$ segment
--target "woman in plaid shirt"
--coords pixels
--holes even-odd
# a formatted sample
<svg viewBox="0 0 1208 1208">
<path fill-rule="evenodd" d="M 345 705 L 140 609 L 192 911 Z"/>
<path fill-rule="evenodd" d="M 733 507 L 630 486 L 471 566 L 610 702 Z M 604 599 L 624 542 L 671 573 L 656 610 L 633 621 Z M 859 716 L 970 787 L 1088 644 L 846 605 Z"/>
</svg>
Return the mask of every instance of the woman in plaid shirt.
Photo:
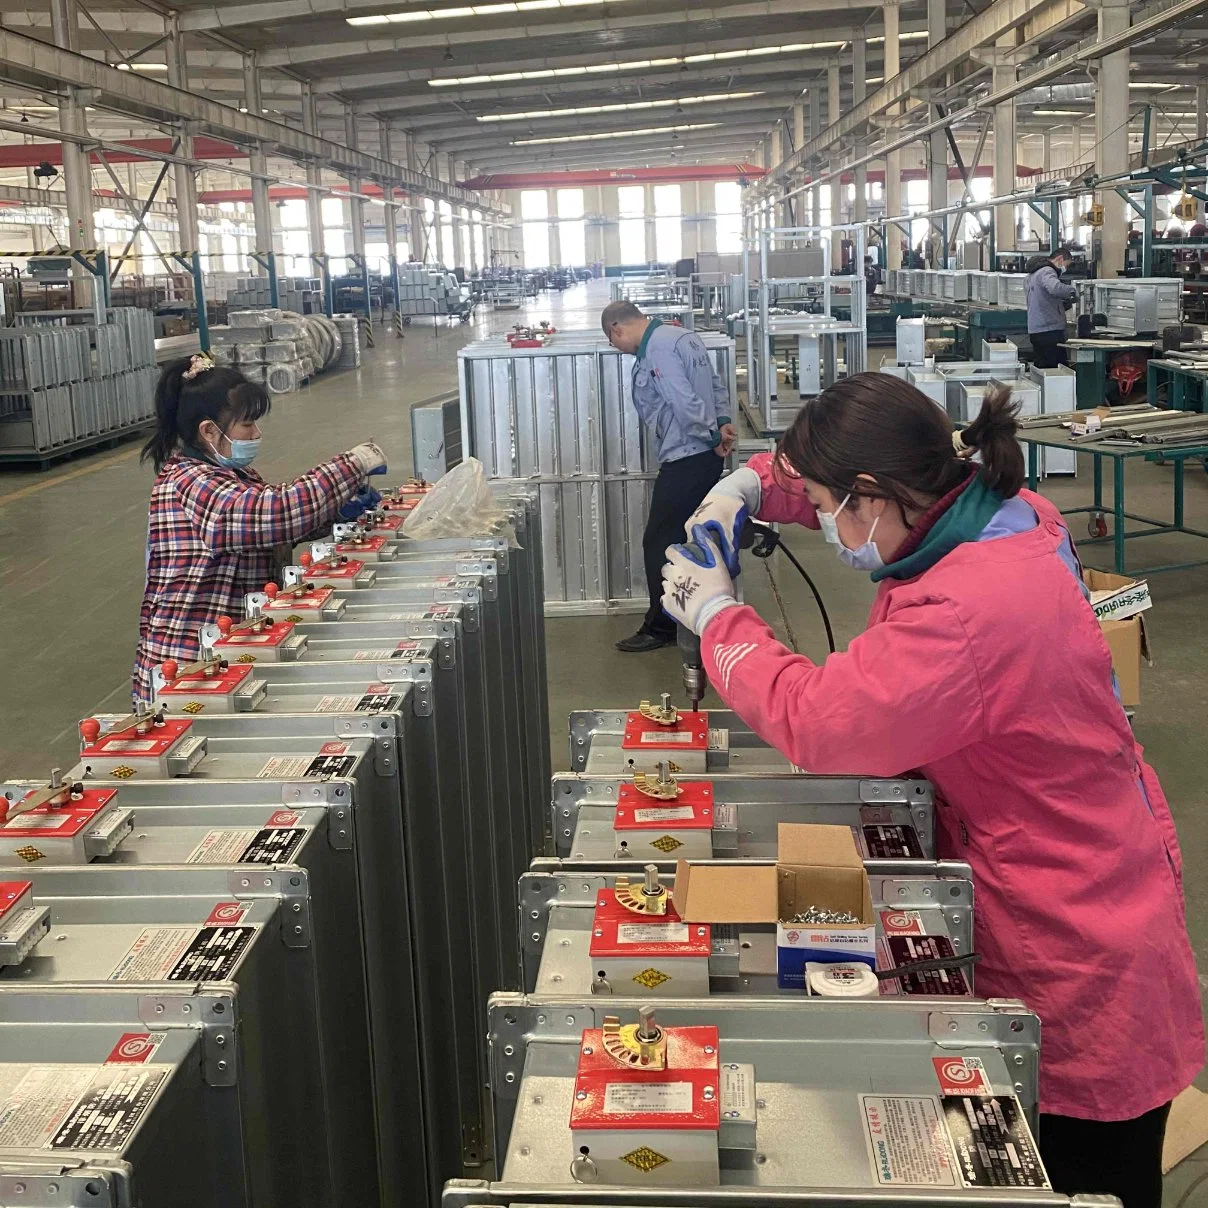
<svg viewBox="0 0 1208 1208">
<path fill-rule="evenodd" d="M 290 483 L 270 486 L 250 466 L 260 444 L 259 420 L 270 411 L 270 398 L 262 385 L 251 382 L 234 368 L 215 366 L 206 356 L 192 356 L 165 367 L 156 392 L 156 430 L 143 451 L 143 459 L 153 461 L 157 474 L 150 499 L 146 588 L 140 611 L 140 631 L 133 677 L 134 701 L 152 700 L 151 670 L 166 659 L 189 661 L 199 656 L 199 628 L 223 615 L 240 616 L 245 595 L 275 578 L 295 544 L 328 528 L 340 509 L 360 493 L 370 473 L 386 468 L 385 457 L 376 445 L 366 442 L 321 464 Z"/>
</svg>

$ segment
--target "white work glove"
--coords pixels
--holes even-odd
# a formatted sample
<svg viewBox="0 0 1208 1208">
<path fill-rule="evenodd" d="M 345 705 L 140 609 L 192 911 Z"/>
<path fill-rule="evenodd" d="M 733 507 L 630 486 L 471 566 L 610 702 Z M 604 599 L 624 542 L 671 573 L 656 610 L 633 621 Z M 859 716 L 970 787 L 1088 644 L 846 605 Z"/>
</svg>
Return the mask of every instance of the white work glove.
<svg viewBox="0 0 1208 1208">
<path fill-rule="evenodd" d="M 737 604 L 733 580 L 722 560 L 719 546 L 699 528 L 698 539 L 692 546 L 672 545 L 666 551 L 668 560 L 663 569 L 662 608 L 669 617 L 698 635 L 703 634 L 705 627 L 718 613 Z"/>
<path fill-rule="evenodd" d="M 737 577 L 740 572 L 739 550 L 742 531 L 746 521 L 757 516 L 762 496 L 762 484 L 758 474 L 748 467 L 743 467 L 719 481 L 709 492 L 688 521 L 685 528 L 688 540 L 698 540 L 695 531 L 699 526 L 720 548 L 725 565 L 732 577 Z"/>
<path fill-rule="evenodd" d="M 357 462 L 363 476 L 367 477 L 375 474 L 384 473 L 387 467 L 387 460 L 385 454 L 376 443 L 370 441 L 358 445 L 348 451 L 347 455 L 351 457 Z"/>
</svg>

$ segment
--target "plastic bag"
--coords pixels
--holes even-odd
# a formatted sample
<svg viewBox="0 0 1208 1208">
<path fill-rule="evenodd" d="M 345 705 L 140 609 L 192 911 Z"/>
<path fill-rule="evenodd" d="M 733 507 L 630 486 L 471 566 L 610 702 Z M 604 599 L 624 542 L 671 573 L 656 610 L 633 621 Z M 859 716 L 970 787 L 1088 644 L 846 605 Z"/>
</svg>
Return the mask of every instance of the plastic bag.
<svg viewBox="0 0 1208 1208">
<path fill-rule="evenodd" d="M 471 456 L 449 471 L 439 480 L 406 519 L 402 527 L 403 536 L 418 540 L 451 537 L 490 537 L 505 536 L 513 548 L 519 547 L 507 515 L 492 494 L 481 462 Z"/>
</svg>

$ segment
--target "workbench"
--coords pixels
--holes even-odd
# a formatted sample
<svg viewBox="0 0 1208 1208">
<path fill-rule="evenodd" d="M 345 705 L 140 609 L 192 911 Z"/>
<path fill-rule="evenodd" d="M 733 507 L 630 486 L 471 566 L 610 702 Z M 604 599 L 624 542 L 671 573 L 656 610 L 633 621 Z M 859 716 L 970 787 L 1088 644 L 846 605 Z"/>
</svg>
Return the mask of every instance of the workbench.
<svg viewBox="0 0 1208 1208">
<path fill-rule="evenodd" d="M 1079 408 L 1091 408 L 1104 405 L 1107 401 L 1106 394 L 1112 357 L 1128 351 L 1142 351 L 1152 353 L 1162 347 L 1151 338 L 1125 337 L 1102 338 L 1069 339 L 1062 345 L 1069 354 L 1069 362 L 1077 375 L 1076 388 L 1077 404 Z M 1147 396 L 1151 403 L 1155 403 L 1155 397 L 1151 391 Z"/>
<path fill-rule="evenodd" d="M 1188 459 L 1202 461 L 1208 457 L 1208 443 L 1178 448 L 1150 446 L 1126 446 L 1100 441 L 1070 442 L 1068 430 L 1058 425 L 1022 429 L 1017 436 L 1027 446 L 1028 488 L 1036 492 L 1039 482 L 1039 450 L 1043 447 L 1075 450 L 1093 458 L 1093 500 L 1090 506 L 1062 510 L 1064 516 L 1089 515 L 1090 540 L 1076 541 L 1080 548 L 1109 542 L 1113 545 L 1114 569 L 1117 574 L 1135 576 L 1188 568 L 1208 564 L 1208 556 L 1195 560 L 1135 568 L 1125 567 L 1125 542 L 1139 537 L 1177 533 L 1208 539 L 1208 532 L 1186 526 L 1184 516 L 1184 486 L 1185 464 Z M 1128 460 L 1138 458 L 1151 462 L 1171 463 L 1173 468 L 1172 499 L 1173 521 L 1166 522 L 1126 511 L 1125 465 Z M 1113 481 L 1112 528 L 1109 536 L 1103 493 L 1103 462 L 1110 461 Z M 1126 520 L 1147 526 L 1133 531 L 1126 531 Z"/>
<path fill-rule="evenodd" d="M 1150 402 L 1158 406 L 1159 391 L 1164 386 L 1166 390 L 1165 404 L 1169 409 L 1208 413 L 1208 363 L 1203 367 L 1194 366 L 1185 362 L 1154 358 L 1147 363 L 1147 395 Z"/>
</svg>

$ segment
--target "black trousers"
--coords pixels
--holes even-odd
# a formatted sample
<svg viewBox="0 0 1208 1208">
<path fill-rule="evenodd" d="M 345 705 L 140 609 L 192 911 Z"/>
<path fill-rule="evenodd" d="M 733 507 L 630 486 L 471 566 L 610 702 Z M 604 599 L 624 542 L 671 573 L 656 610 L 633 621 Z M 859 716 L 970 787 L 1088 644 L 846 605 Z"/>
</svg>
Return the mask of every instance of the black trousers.
<svg viewBox="0 0 1208 1208">
<path fill-rule="evenodd" d="M 1067 364 L 1067 350 L 1058 346 L 1064 343 L 1067 337 L 1063 329 L 1043 332 L 1031 333 L 1029 339 L 1033 352 L 1033 364 L 1038 368 L 1054 368 Z"/>
<path fill-rule="evenodd" d="M 685 541 L 684 525 L 721 475 L 725 460 L 711 450 L 702 453 L 662 464 L 654 484 L 647 521 L 643 536 L 643 548 L 646 576 L 650 594 L 650 604 L 642 625 L 643 630 L 659 636 L 675 637 L 675 625 L 662 611 L 662 568 L 666 560 L 665 553 L 667 546 Z"/>
<path fill-rule="evenodd" d="M 1039 1149 L 1054 1189 L 1065 1194 L 1104 1194 L 1117 1196 L 1126 1208 L 1162 1208 L 1161 1156 L 1170 1103 L 1134 1119 L 1118 1122 L 1093 1121 L 1042 1113 L 1039 1118 Z"/>
</svg>

